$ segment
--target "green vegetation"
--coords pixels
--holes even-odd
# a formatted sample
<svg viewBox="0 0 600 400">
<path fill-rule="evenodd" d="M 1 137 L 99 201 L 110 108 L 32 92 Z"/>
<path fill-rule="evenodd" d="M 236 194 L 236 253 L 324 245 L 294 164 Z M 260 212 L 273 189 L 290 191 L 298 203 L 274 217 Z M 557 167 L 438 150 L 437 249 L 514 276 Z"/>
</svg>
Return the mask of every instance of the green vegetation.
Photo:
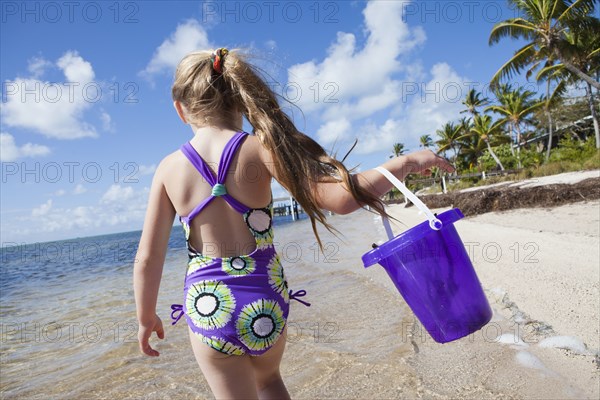
<svg viewBox="0 0 600 400">
<path fill-rule="evenodd" d="M 451 176 L 445 176 L 450 190 L 479 185 L 484 185 L 510 180 L 549 175 L 565 172 L 600 168 L 600 132 L 598 92 L 600 88 L 600 20 L 594 16 L 598 5 L 597 0 L 507 0 L 520 16 L 496 24 L 490 33 L 489 44 L 493 45 L 506 38 L 524 40 L 525 44 L 491 77 L 490 85 L 494 99 L 488 99 L 474 89 L 470 90 L 463 101 L 464 108 L 460 113 L 468 116 L 455 121 L 449 121 L 434 132 L 424 132 L 420 139 L 420 147 L 427 148 L 437 146 L 436 151 L 449 159 L 462 178 L 459 182 Z M 507 82 L 520 73 L 529 80 L 533 76 L 538 83 L 544 83 L 544 93 L 536 93 Z M 425 185 L 418 181 L 427 177 L 412 176 L 406 184 L 414 191 L 422 189 Z M 494 176 L 482 180 L 481 173 L 514 172 L 518 174 Z M 575 87 L 586 89 L 583 97 L 568 97 Z M 404 144 L 395 144 L 393 153 L 397 155 L 404 153 Z M 442 190 L 437 182 L 432 191 Z"/>
</svg>

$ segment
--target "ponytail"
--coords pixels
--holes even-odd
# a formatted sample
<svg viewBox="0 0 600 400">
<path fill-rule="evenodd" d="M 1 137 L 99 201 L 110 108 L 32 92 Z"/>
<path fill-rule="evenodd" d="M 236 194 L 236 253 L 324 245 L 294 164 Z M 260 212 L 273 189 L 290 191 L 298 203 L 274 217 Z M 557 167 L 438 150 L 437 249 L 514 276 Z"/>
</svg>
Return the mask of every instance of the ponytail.
<svg viewBox="0 0 600 400">
<path fill-rule="evenodd" d="M 220 49 L 214 52 L 201 52 L 193 53 L 185 57 L 178 66 L 173 91 L 173 99 L 181 102 L 192 116 L 200 115 L 204 116 L 205 121 L 213 116 L 224 116 L 242 113 L 254 129 L 254 133 L 271 155 L 274 163 L 273 168 L 278 180 L 290 193 L 302 207 L 310 219 L 313 231 L 322 249 L 322 244 L 315 225 L 317 221 L 331 231 L 335 229 L 326 221 L 326 215 L 317 203 L 316 195 L 318 182 L 340 182 L 361 206 L 370 206 L 382 215 L 386 214 L 381 199 L 355 184 L 350 172 L 341 162 L 327 154 L 323 147 L 311 138 L 298 130 L 288 116 L 282 111 L 274 93 L 267 85 L 252 65 L 241 59 L 237 52 Z M 228 118 L 221 121 L 234 120 Z"/>
</svg>

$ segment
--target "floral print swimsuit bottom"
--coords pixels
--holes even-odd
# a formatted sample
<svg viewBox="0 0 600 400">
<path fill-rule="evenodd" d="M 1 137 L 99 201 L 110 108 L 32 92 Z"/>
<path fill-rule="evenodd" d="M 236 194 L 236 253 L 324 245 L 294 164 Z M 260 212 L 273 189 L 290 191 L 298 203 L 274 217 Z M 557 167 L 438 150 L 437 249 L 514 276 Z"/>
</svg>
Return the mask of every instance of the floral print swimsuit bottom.
<svg viewBox="0 0 600 400">
<path fill-rule="evenodd" d="M 264 353 L 277 341 L 284 329 L 288 315 L 290 298 L 307 305 L 311 305 L 297 298 L 307 294 L 304 290 L 293 293 L 289 290 L 282 265 L 273 245 L 272 202 L 266 207 L 255 209 L 247 207 L 228 194 L 224 184 L 230 164 L 238 148 L 248 134 L 244 132 L 237 132 L 226 145 L 221 157 L 217 177 L 189 142 L 180 147 L 183 153 L 212 187 L 212 195 L 203 201 L 186 217 L 180 217 L 185 233 L 189 254 L 189 260 L 184 285 L 184 298 L 183 305 L 173 303 L 171 316 L 175 323 L 184 315 L 190 328 L 198 339 L 218 351 L 232 355 L 259 355 Z M 241 214 L 256 242 L 256 248 L 250 254 L 231 257 L 214 258 L 202 255 L 189 244 L 191 220 L 216 198 L 220 197 Z"/>
</svg>

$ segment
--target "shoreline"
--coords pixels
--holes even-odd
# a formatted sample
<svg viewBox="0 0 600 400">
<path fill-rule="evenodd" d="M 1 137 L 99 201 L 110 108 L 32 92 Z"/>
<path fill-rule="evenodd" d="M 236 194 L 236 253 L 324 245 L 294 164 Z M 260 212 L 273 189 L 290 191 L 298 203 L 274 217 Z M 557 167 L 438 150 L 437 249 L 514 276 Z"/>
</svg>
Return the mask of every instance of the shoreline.
<svg viewBox="0 0 600 400">
<path fill-rule="evenodd" d="M 488 212 L 509 210 L 521 208 L 550 207 L 573 203 L 600 199 L 600 170 L 572 172 L 520 181 L 514 181 L 502 182 L 486 186 L 474 187 L 453 192 L 422 195 L 418 197 L 430 208 L 459 207 L 465 216 L 481 215 Z M 388 205 L 405 203 L 399 200 L 387 201 Z M 412 207 L 411 202 L 404 207 Z"/>
</svg>

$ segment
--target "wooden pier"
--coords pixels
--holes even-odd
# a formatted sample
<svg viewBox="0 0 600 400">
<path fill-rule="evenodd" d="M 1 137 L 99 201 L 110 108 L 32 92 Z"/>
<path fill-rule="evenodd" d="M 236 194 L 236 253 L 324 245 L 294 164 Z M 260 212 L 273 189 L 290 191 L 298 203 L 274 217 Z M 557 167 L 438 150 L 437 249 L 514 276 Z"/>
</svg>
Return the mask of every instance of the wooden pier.
<svg viewBox="0 0 600 400">
<path fill-rule="evenodd" d="M 297 201 L 291 197 L 281 197 L 273 199 L 273 212 L 275 216 L 284 216 L 291 215 L 293 220 L 297 219 L 300 213 L 304 213 L 301 206 L 299 205 Z"/>
</svg>

